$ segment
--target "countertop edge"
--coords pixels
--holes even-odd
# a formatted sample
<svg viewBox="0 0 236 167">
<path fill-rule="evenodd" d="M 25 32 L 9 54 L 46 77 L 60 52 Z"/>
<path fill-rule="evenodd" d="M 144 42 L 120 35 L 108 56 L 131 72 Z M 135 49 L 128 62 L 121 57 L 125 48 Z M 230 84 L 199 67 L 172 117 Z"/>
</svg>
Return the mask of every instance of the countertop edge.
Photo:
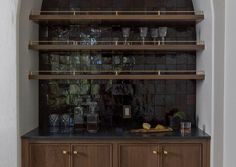
<svg viewBox="0 0 236 167">
<path fill-rule="evenodd" d="M 191 134 L 190 135 L 182 136 L 180 132 L 176 131 L 172 132 L 168 132 L 155 134 L 134 134 L 125 132 L 123 133 L 115 133 L 112 130 L 110 134 L 109 131 L 104 132 L 106 133 L 99 132 L 96 134 L 87 134 L 89 133 L 81 134 L 60 134 L 60 133 L 55 135 L 47 133 L 42 135 L 42 131 L 41 133 L 37 127 L 29 132 L 21 136 L 21 139 L 27 139 L 32 140 L 36 139 L 43 140 L 74 140 L 72 139 L 80 140 L 87 139 L 91 140 L 95 139 L 100 140 L 111 140 L 120 139 L 118 140 L 127 139 L 125 140 L 132 139 L 148 140 L 157 139 L 179 139 L 177 140 L 186 139 L 211 139 L 211 136 L 204 132 L 198 128 L 193 129 Z"/>
</svg>

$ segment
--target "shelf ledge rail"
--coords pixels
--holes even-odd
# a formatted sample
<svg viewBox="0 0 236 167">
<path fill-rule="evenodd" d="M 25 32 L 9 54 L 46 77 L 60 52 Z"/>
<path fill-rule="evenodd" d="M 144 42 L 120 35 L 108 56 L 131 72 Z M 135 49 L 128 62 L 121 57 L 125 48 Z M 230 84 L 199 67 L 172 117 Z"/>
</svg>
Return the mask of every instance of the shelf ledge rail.
<svg viewBox="0 0 236 167">
<path fill-rule="evenodd" d="M 78 80 L 82 79 L 89 80 L 138 80 L 189 80 L 204 80 L 205 76 L 204 71 L 197 71 L 189 70 L 184 71 L 167 70 L 169 71 L 161 70 L 147 70 L 143 71 L 139 70 L 135 71 L 136 70 L 128 71 L 119 70 L 107 71 L 77 71 L 73 70 L 75 71 L 31 71 L 28 77 L 29 77 L 30 80 Z"/>
<path fill-rule="evenodd" d="M 63 71 L 53 71 L 45 70 L 41 70 L 39 71 L 30 71 L 30 75 L 47 73 L 51 73 L 66 74 L 64 73 L 70 74 L 77 75 L 75 74 L 86 73 L 92 73 L 90 74 L 97 73 L 113 73 L 117 75 L 117 74 L 128 73 L 152 73 L 156 75 L 162 75 L 162 73 L 166 73 L 164 74 L 167 75 L 170 73 L 176 73 L 176 75 L 185 73 L 186 74 L 193 74 L 200 75 L 204 74 L 204 71 L 198 70 L 200 71 L 192 70 L 81 70 Z"/>
<path fill-rule="evenodd" d="M 159 11 L 161 10 L 153 11 L 81 11 L 77 10 L 65 11 L 46 11 L 32 10 L 31 13 L 31 15 L 68 15 L 202 15 L 205 13 L 202 11 Z"/>
<path fill-rule="evenodd" d="M 204 45 L 204 41 L 159 41 L 161 40 L 153 41 L 125 41 L 98 41 L 90 43 L 91 42 L 84 41 L 68 40 L 66 41 L 30 41 L 30 45 L 46 45 L 50 44 L 55 45 L 92 45 L 90 46 L 97 45 L 115 45 L 113 46 L 122 45 L 169 45 L 174 44 L 181 45 L 185 44 L 184 45 Z"/>
</svg>

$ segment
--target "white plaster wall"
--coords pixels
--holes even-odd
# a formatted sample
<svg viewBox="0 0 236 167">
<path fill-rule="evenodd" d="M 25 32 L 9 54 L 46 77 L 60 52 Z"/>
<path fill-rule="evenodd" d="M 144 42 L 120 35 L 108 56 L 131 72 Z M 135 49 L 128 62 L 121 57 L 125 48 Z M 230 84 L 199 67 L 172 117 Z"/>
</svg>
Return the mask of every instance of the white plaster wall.
<svg viewBox="0 0 236 167">
<path fill-rule="evenodd" d="M 224 135 L 223 137 L 224 124 L 223 126 L 224 118 L 224 61 L 225 57 L 224 53 L 225 47 L 224 49 L 225 37 L 225 0 L 214 0 L 214 15 L 215 13 L 214 20 L 214 30 L 215 28 L 214 35 L 214 62 L 213 60 L 214 66 L 214 96 L 213 98 L 214 102 L 214 106 L 212 116 L 213 123 L 212 132 L 212 166 L 215 167 L 222 167 L 223 165 L 223 143 Z"/>
<path fill-rule="evenodd" d="M 198 125 L 199 128 L 205 131 L 212 136 L 211 143 L 211 166 L 216 167 L 217 162 L 215 146 L 214 125 L 214 94 L 215 84 L 214 80 L 215 70 L 214 72 L 215 65 L 214 61 L 215 57 L 214 58 L 215 50 L 215 22 L 214 17 L 215 19 L 214 11 L 213 0 L 193 0 L 195 10 L 200 10 L 204 11 L 205 18 L 202 22 L 197 25 L 197 31 L 198 37 L 197 35 L 198 40 L 203 40 L 206 47 L 204 51 L 197 53 L 197 70 L 204 70 L 206 75 L 206 79 L 202 82 L 198 82 L 197 87 L 197 105 L 196 105 Z M 221 167 L 223 166 L 218 166 Z"/>
<path fill-rule="evenodd" d="M 0 156 L 0 167 L 17 167 L 17 156 L 18 128 L 17 113 L 18 109 L 17 96 L 17 55 L 18 51 L 17 42 L 17 34 L 18 26 L 17 22 L 18 0 L 1 0 L 0 3 L 0 35 L 1 38 L 0 43 L 0 96 Z"/>
<path fill-rule="evenodd" d="M 19 67 L 18 65 L 19 99 L 19 137 L 24 134 L 38 126 L 38 81 L 29 81 L 27 76 L 30 70 L 38 70 L 38 52 L 32 51 L 28 49 L 28 44 L 30 40 L 38 40 L 38 24 L 34 23 L 29 20 L 29 15 L 32 9 L 40 10 L 42 4 L 42 0 L 21 0 L 20 12 L 19 17 Z M 20 167 L 21 159 L 20 160 L 21 153 L 21 145 L 19 141 L 18 146 L 18 163 Z"/>
<path fill-rule="evenodd" d="M 226 23 L 225 30 L 225 99 L 224 104 L 225 102 L 224 109 L 224 167 L 235 167 L 236 165 L 236 155 L 235 157 L 236 143 L 235 145 L 236 137 L 235 123 L 236 113 L 236 73 L 235 75 L 236 69 L 236 56 L 235 52 L 236 46 L 236 28 L 235 13 L 236 1 L 234 0 L 226 0 L 225 3 L 225 14 L 226 12 L 225 19 Z"/>
<path fill-rule="evenodd" d="M 193 0 L 194 7 L 196 11 L 204 11 L 205 19 L 197 25 L 197 38 L 198 40 L 202 40 L 206 43 L 205 44 L 206 47 L 204 51 L 200 52 L 197 53 L 197 69 L 200 70 L 204 70 L 206 75 L 206 77 L 204 81 L 202 81 L 198 82 L 197 87 L 197 111 L 198 127 L 204 130 L 208 133 L 211 134 L 212 122 L 212 111 L 213 83 L 213 62 L 212 64 L 214 51 L 213 49 L 214 45 L 214 35 L 213 37 L 214 27 L 213 29 L 214 24 L 213 20 L 214 18 L 213 14 L 212 1 L 210 0 Z"/>
<path fill-rule="evenodd" d="M 19 30 L 20 30 L 19 41 L 19 98 L 19 105 L 20 135 L 21 135 L 29 131 L 38 126 L 38 81 L 32 81 L 28 80 L 28 74 L 30 70 L 38 70 L 38 52 L 29 50 L 28 45 L 30 40 L 38 40 L 38 24 L 35 23 L 29 20 L 29 15 L 32 9 L 37 10 L 41 10 L 42 0 L 22 0 L 21 4 Z"/>
</svg>

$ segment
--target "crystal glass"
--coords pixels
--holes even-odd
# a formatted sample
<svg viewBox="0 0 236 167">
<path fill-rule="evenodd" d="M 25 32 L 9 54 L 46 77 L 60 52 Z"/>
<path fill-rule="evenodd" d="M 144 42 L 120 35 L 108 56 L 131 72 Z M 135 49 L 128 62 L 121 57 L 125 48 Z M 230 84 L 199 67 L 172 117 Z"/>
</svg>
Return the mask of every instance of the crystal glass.
<svg viewBox="0 0 236 167">
<path fill-rule="evenodd" d="M 57 114 L 51 114 L 50 113 L 49 118 L 50 132 L 55 133 L 59 131 L 59 115 Z"/>
<path fill-rule="evenodd" d="M 140 36 L 142 39 L 144 45 L 145 43 L 145 38 L 147 37 L 148 29 L 147 27 L 140 27 Z"/>
<path fill-rule="evenodd" d="M 125 40 L 125 44 L 127 44 L 127 39 L 129 38 L 130 34 L 130 29 L 131 28 L 125 27 L 123 28 L 122 29 L 122 33 Z"/>
<path fill-rule="evenodd" d="M 155 45 L 156 42 L 157 37 L 158 39 L 159 33 L 159 29 L 157 28 L 152 28 L 151 31 L 151 36 L 153 39 Z"/>
<path fill-rule="evenodd" d="M 159 30 L 159 34 L 162 39 L 162 43 L 166 42 L 165 41 L 165 36 L 166 38 L 168 28 L 166 27 L 160 27 Z"/>
<path fill-rule="evenodd" d="M 68 114 L 63 114 L 61 117 L 62 128 L 62 132 L 66 132 L 64 133 L 70 132 L 70 115 Z"/>
</svg>

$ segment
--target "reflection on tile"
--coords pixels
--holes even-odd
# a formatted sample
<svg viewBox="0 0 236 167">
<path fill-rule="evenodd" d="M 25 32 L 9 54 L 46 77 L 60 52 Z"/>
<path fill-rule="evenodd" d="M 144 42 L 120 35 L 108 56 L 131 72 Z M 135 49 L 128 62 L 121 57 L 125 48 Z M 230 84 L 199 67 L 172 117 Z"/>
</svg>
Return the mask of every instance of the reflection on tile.
<svg viewBox="0 0 236 167">
<path fill-rule="evenodd" d="M 102 59 L 103 64 L 112 64 L 112 57 L 110 56 L 103 56 Z"/>
<path fill-rule="evenodd" d="M 92 55 L 91 58 L 91 64 L 96 65 L 101 65 L 102 63 L 102 59 L 101 54 L 95 54 L 97 55 Z"/>
<path fill-rule="evenodd" d="M 81 62 L 81 64 L 86 65 L 90 65 L 90 55 L 87 53 L 83 53 L 80 58 Z"/>
<path fill-rule="evenodd" d="M 49 57 L 49 63 L 52 64 L 59 64 L 59 55 L 53 54 L 52 53 Z"/>
<path fill-rule="evenodd" d="M 115 64 L 116 65 L 121 64 L 121 56 L 113 56 L 113 64 Z"/>
<path fill-rule="evenodd" d="M 68 56 L 60 56 L 59 61 L 60 64 L 70 64 L 70 57 Z"/>
</svg>

